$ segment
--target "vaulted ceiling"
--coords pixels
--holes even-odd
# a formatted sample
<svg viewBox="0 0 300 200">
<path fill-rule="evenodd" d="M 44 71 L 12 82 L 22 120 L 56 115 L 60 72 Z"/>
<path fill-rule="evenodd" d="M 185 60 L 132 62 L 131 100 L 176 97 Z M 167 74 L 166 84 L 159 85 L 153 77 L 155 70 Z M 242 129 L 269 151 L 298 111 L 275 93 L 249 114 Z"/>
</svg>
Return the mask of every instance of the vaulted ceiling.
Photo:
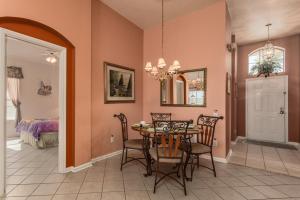
<svg viewBox="0 0 300 200">
<path fill-rule="evenodd" d="M 161 22 L 161 5 L 162 0 L 101 0 L 101 1 L 138 26 L 143 29 L 148 28 Z M 217 1 L 219 0 L 164 0 L 165 6 L 165 15 L 166 19 L 170 19 L 194 11 Z"/>
<path fill-rule="evenodd" d="M 267 30 L 265 25 L 269 23 L 274 24 L 271 28 L 271 36 L 274 38 L 282 37 L 295 34 L 300 33 L 300 0 L 227 0 L 229 10 L 232 20 L 232 30 L 236 35 L 237 43 L 242 44 L 265 40 L 267 37 Z M 141 28 L 146 29 L 161 22 L 161 0 L 100 0 L 104 3 Z M 174 18 L 178 16 L 183 15 L 211 4 L 219 0 L 164 0 L 166 17 L 168 19 Z"/>
<path fill-rule="evenodd" d="M 272 38 L 277 38 L 296 34 L 300 33 L 300 0 L 228 0 L 228 5 L 230 13 L 232 20 L 232 28 L 237 38 L 238 43 L 242 44 L 265 40 L 267 39 L 267 29 L 265 25 L 272 22 L 272 25 L 270 33 Z"/>
</svg>

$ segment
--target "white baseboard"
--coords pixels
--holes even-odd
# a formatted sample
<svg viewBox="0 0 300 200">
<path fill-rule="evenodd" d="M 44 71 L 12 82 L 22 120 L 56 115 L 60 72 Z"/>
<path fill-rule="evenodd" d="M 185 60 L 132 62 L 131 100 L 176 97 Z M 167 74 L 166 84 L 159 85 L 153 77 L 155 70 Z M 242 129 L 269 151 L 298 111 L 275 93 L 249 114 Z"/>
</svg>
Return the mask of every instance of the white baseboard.
<svg viewBox="0 0 300 200">
<path fill-rule="evenodd" d="M 287 144 L 294 145 L 292 146 L 298 147 L 299 145 L 299 143 L 295 142 L 287 142 Z"/>
<path fill-rule="evenodd" d="M 91 161 L 86 163 L 85 163 L 76 167 L 70 167 L 66 168 L 64 172 L 62 173 L 66 173 L 71 172 L 76 173 L 80 171 L 90 167 L 92 166 L 92 162 Z"/>
<path fill-rule="evenodd" d="M 232 153 L 232 150 L 230 149 L 226 157 L 226 158 L 217 157 L 213 157 L 214 161 L 222 163 L 228 163 L 228 161 Z M 205 154 L 204 154 L 200 156 L 200 158 L 209 159 L 209 160 L 211 159 L 210 156 L 211 155 Z"/>
<path fill-rule="evenodd" d="M 235 140 L 236 141 L 231 141 L 231 144 L 236 144 L 238 140 L 239 140 L 242 139 L 240 140 L 247 139 L 247 137 L 243 136 L 237 136 Z M 300 144 L 300 143 L 294 142 L 288 142 L 285 144 L 289 144 L 294 146 L 298 148 Z"/>
<path fill-rule="evenodd" d="M 232 149 L 229 149 L 229 151 L 226 157 L 226 162 L 228 163 L 229 160 L 232 154 Z"/>
<path fill-rule="evenodd" d="M 122 153 L 122 150 L 117 150 L 119 151 L 112 152 L 112 153 L 97 157 L 92 159 L 91 162 L 93 163 L 104 160 L 111 157 L 118 155 Z"/>
<path fill-rule="evenodd" d="M 73 168 L 72 171 L 74 173 L 75 173 L 88 168 L 93 166 L 92 162 L 90 162 L 92 161 L 88 162 Z"/>
<path fill-rule="evenodd" d="M 99 161 L 104 160 L 111 157 L 118 155 L 122 153 L 122 150 L 120 150 L 118 151 L 112 152 L 112 153 L 101 156 L 94 158 L 90 161 L 81 165 L 80 165 L 76 167 L 69 167 L 65 169 L 64 173 L 72 172 L 75 173 L 88 168 L 93 166 L 94 163 Z"/>
<path fill-rule="evenodd" d="M 113 152 L 112 153 L 101 156 L 94 158 L 89 162 L 88 162 L 76 167 L 72 167 L 66 168 L 66 169 L 65 173 L 69 172 L 73 172 L 75 173 L 90 167 L 94 165 L 93 164 L 99 161 L 101 161 L 114 156 L 118 155 L 122 153 L 122 150 L 117 151 Z M 227 154 L 226 158 L 217 157 L 213 157 L 215 162 L 228 163 L 228 160 L 232 153 L 232 150 L 230 149 L 228 154 Z M 211 160 L 209 159 L 211 159 L 209 155 L 205 155 L 205 154 L 200 156 L 202 158 Z"/>
<path fill-rule="evenodd" d="M 237 136 L 235 140 L 230 142 L 232 143 L 231 144 L 235 145 L 238 141 L 238 140 L 242 139 L 240 140 L 245 139 L 247 138 L 244 136 Z"/>
</svg>

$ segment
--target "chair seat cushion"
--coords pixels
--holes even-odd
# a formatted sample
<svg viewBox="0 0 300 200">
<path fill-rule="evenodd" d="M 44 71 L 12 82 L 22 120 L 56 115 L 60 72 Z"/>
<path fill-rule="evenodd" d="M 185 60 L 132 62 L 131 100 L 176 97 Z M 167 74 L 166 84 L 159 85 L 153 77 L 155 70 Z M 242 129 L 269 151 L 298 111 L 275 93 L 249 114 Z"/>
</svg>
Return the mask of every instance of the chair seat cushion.
<svg viewBox="0 0 300 200">
<path fill-rule="evenodd" d="M 169 155 L 169 149 L 167 148 L 160 147 L 159 149 L 158 147 L 159 160 L 160 163 L 181 163 L 181 159 L 182 151 L 178 150 L 177 153 L 177 155 L 172 158 L 161 158 L 164 157 L 168 157 Z M 157 155 L 157 153 L 156 148 L 151 148 L 149 151 L 151 157 L 156 161 L 158 160 Z M 167 155 L 165 156 L 164 152 L 167 151 Z"/>
<path fill-rule="evenodd" d="M 211 148 L 209 146 L 198 143 L 192 143 L 192 154 L 200 154 L 209 153 L 211 152 Z"/>
<path fill-rule="evenodd" d="M 126 141 L 125 142 L 125 147 L 129 148 L 138 149 L 143 149 L 143 139 L 131 139 Z"/>
</svg>

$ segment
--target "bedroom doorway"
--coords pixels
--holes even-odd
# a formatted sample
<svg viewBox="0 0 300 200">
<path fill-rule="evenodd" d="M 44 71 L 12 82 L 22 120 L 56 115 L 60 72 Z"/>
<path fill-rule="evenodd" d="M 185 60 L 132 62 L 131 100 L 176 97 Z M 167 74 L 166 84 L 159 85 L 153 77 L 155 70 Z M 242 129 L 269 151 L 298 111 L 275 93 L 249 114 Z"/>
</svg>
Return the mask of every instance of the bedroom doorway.
<svg viewBox="0 0 300 200">
<path fill-rule="evenodd" d="M 42 148 L 47 149 L 47 145 L 59 146 L 48 151 L 50 161 L 55 160 L 55 155 L 58 164 L 52 169 L 60 173 L 67 172 L 66 135 L 66 107 L 67 103 L 66 98 L 67 72 L 67 49 L 57 45 L 25 35 L 5 29 L 0 28 L 0 112 L 0 196 L 5 193 L 6 188 L 8 193 L 11 188 L 6 186 L 7 177 L 17 172 L 18 177 L 14 177 L 10 183 L 18 184 L 25 180 L 25 175 L 34 174 L 32 170 L 38 170 L 33 162 L 25 163 L 29 160 L 22 160 L 22 154 L 13 154 L 21 147 L 20 140 L 29 144 L 26 148 L 30 159 L 30 153 L 38 155 L 33 149 L 37 149 Z M 22 56 L 33 59 L 40 57 L 49 65 L 48 69 L 44 68 L 44 72 L 37 72 L 27 67 L 25 72 L 24 63 L 20 62 Z M 23 91 L 23 94 L 27 95 L 26 99 L 20 100 L 16 96 L 17 91 L 26 88 L 32 91 Z M 31 106 L 31 111 L 35 109 L 34 114 L 29 111 L 24 112 L 21 100 L 26 104 Z M 8 130 L 14 130 L 16 122 L 25 126 L 17 126 L 20 135 L 12 135 L 16 133 Z M 9 164 L 16 160 L 20 161 L 14 168 L 5 169 Z M 32 130 L 32 135 L 27 134 L 22 128 L 31 126 Z M 48 109 L 37 106 L 42 104 L 51 107 L 52 113 L 46 113 Z M 6 143 L 7 136 L 17 136 L 21 138 L 15 140 L 11 140 Z M 20 84 L 22 79 L 26 79 L 25 75 L 28 76 L 27 86 Z M 10 57 L 17 57 L 13 54 L 19 54 L 19 60 L 8 59 Z M 20 121 L 23 113 L 30 119 Z M 32 98 L 33 94 L 40 99 Z M 48 97 L 56 95 L 56 99 Z M 21 105 L 21 112 L 20 112 L 18 105 Z M 30 48 L 24 49 L 25 45 Z M 36 64 L 44 67 L 41 63 Z M 12 76 L 10 81 L 8 76 Z M 30 66 L 34 66 L 31 62 Z M 9 147 L 11 151 L 7 151 Z M 20 171 L 22 167 L 24 171 Z M 20 180 L 23 176 L 24 180 Z M 19 85 L 18 90 L 16 85 Z M 24 170 L 29 165 L 28 169 Z M 28 123 L 35 122 L 32 124 Z"/>
</svg>

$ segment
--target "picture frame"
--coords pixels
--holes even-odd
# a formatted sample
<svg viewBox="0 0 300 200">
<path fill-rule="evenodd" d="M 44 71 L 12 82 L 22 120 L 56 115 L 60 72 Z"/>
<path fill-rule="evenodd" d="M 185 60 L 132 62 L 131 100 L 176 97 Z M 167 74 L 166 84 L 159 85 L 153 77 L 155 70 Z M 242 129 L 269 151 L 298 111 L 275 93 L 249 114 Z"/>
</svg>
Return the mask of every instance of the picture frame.
<svg viewBox="0 0 300 200">
<path fill-rule="evenodd" d="M 231 79 L 231 74 L 227 72 L 226 75 L 226 92 L 229 96 L 231 93 L 231 81 L 232 77 Z"/>
<path fill-rule="evenodd" d="M 134 103 L 135 101 L 135 70 L 131 68 L 111 63 L 107 62 L 104 62 L 104 103 L 106 104 L 117 103 Z"/>
</svg>

